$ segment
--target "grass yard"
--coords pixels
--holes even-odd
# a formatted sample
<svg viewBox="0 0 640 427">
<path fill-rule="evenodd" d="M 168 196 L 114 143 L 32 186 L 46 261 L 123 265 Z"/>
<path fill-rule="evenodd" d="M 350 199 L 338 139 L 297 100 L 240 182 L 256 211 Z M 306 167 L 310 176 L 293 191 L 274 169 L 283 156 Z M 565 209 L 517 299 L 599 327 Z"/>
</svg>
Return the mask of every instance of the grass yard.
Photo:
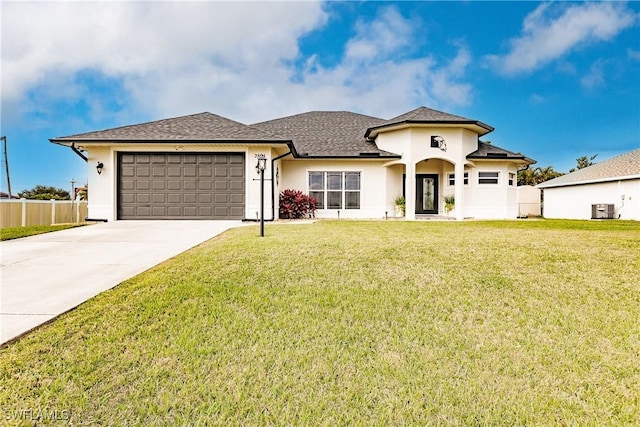
<svg viewBox="0 0 640 427">
<path fill-rule="evenodd" d="M 57 419 L 75 424 L 114 425 L 636 425 L 640 424 L 640 226 L 637 222 L 537 221 L 445 222 L 323 221 L 306 225 L 266 224 L 266 237 L 259 239 L 257 226 L 232 230 L 104 293 L 0 351 L 0 418 L 9 422 Z"/>
<path fill-rule="evenodd" d="M 44 225 L 36 226 L 15 227 L 5 228 L 0 228 L 0 241 L 15 239 L 62 230 L 87 225 L 87 223 L 69 223 L 67 224 Z"/>
</svg>

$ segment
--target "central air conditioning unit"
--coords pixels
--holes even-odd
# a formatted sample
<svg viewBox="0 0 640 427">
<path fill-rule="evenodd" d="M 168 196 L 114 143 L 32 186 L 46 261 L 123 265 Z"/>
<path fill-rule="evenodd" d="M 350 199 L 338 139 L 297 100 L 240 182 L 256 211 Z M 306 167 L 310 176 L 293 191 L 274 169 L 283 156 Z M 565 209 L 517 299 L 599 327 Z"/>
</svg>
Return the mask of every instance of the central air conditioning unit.
<svg viewBox="0 0 640 427">
<path fill-rule="evenodd" d="M 615 219 L 615 208 L 613 204 L 592 204 L 592 219 Z"/>
</svg>

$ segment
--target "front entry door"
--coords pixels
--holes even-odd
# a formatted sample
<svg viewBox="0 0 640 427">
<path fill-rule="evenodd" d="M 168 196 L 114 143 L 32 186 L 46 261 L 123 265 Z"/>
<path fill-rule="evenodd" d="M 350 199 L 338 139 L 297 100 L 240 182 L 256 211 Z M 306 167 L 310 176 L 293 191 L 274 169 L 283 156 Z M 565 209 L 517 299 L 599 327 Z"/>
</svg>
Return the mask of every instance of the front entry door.
<svg viewBox="0 0 640 427">
<path fill-rule="evenodd" d="M 432 174 L 418 174 L 416 177 L 416 214 L 438 214 L 438 175 Z"/>
</svg>

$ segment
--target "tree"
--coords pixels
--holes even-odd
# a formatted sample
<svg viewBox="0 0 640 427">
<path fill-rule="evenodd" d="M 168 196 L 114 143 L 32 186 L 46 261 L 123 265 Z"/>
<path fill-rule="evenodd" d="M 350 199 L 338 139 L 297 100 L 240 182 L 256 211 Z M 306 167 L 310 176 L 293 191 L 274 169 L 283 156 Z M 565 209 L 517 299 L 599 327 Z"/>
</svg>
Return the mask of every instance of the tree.
<svg viewBox="0 0 640 427">
<path fill-rule="evenodd" d="M 70 195 L 68 191 L 50 186 L 37 185 L 32 189 L 28 190 L 24 190 L 18 193 L 19 197 L 28 199 L 43 200 L 49 200 L 53 199 L 58 200 L 70 200 Z"/>
<path fill-rule="evenodd" d="M 575 168 L 570 169 L 570 173 L 575 171 L 581 169 L 585 168 L 594 164 L 593 160 L 599 155 L 597 154 L 594 155 L 588 158 L 587 156 L 583 156 L 576 159 L 577 163 L 577 167 Z"/>
<path fill-rule="evenodd" d="M 544 168 L 538 167 L 533 169 L 529 168 L 522 170 L 518 171 L 518 185 L 530 185 L 534 186 L 541 183 L 549 180 L 563 175 L 563 173 L 554 170 L 552 166 L 548 166 Z"/>
</svg>

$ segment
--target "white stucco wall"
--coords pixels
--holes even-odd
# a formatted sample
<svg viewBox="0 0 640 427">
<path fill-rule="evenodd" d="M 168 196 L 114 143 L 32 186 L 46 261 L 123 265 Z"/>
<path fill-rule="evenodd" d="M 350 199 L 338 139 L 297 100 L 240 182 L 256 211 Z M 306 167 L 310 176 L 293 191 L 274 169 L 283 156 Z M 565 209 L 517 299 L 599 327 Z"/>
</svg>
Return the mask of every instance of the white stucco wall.
<svg viewBox="0 0 640 427">
<path fill-rule="evenodd" d="M 520 217 L 533 216 L 541 216 L 541 190 L 533 186 L 527 185 L 517 187 L 517 194 L 518 212 Z"/>
<path fill-rule="evenodd" d="M 592 204 L 615 204 L 615 218 L 640 220 L 640 179 L 629 180 L 549 188 L 544 188 L 544 203 L 543 214 L 544 218 L 592 219 Z"/>
<path fill-rule="evenodd" d="M 117 152 L 197 152 L 201 153 L 228 152 L 245 153 L 245 186 L 246 190 L 245 201 L 245 217 L 249 219 L 255 219 L 256 213 L 260 211 L 260 180 L 255 168 L 257 162 L 255 154 L 264 154 L 267 159 L 267 169 L 265 173 L 265 219 L 271 219 L 271 185 L 269 180 L 271 176 L 271 158 L 275 156 L 273 148 L 269 146 L 198 145 L 190 147 L 182 144 L 151 144 L 142 146 L 131 144 L 121 144 L 112 146 L 103 145 L 86 147 L 88 155 L 88 184 L 89 188 L 88 217 L 94 219 L 105 219 L 109 221 L 117 220 Z M 101 175 L 97 174 L 96 165 L 99 161 L 103 163 L 104 167 Z"/>
<path fill-rule="evenodd" d="M 299 190 L 309 195 L 308 173 L 312 171 L 327 172 L 360 172 L 361 183 L 360 198 L 360 209 L 328 209 L 318 210 L 316 214 L 318 218 L 343 218 L 384 218 L 386 213 L 389 217 L 393 216 L 394 210 L 393 201 L 397 194 L 389 192 L 386 186 L 387 180 L 387 169 L 382 166 L 385 161 L 379 160 L 292 160 L 283 159 L 280 172 L 281 178 L 279 187 L 280 191 L 287 189 Z"/>
</svg>

